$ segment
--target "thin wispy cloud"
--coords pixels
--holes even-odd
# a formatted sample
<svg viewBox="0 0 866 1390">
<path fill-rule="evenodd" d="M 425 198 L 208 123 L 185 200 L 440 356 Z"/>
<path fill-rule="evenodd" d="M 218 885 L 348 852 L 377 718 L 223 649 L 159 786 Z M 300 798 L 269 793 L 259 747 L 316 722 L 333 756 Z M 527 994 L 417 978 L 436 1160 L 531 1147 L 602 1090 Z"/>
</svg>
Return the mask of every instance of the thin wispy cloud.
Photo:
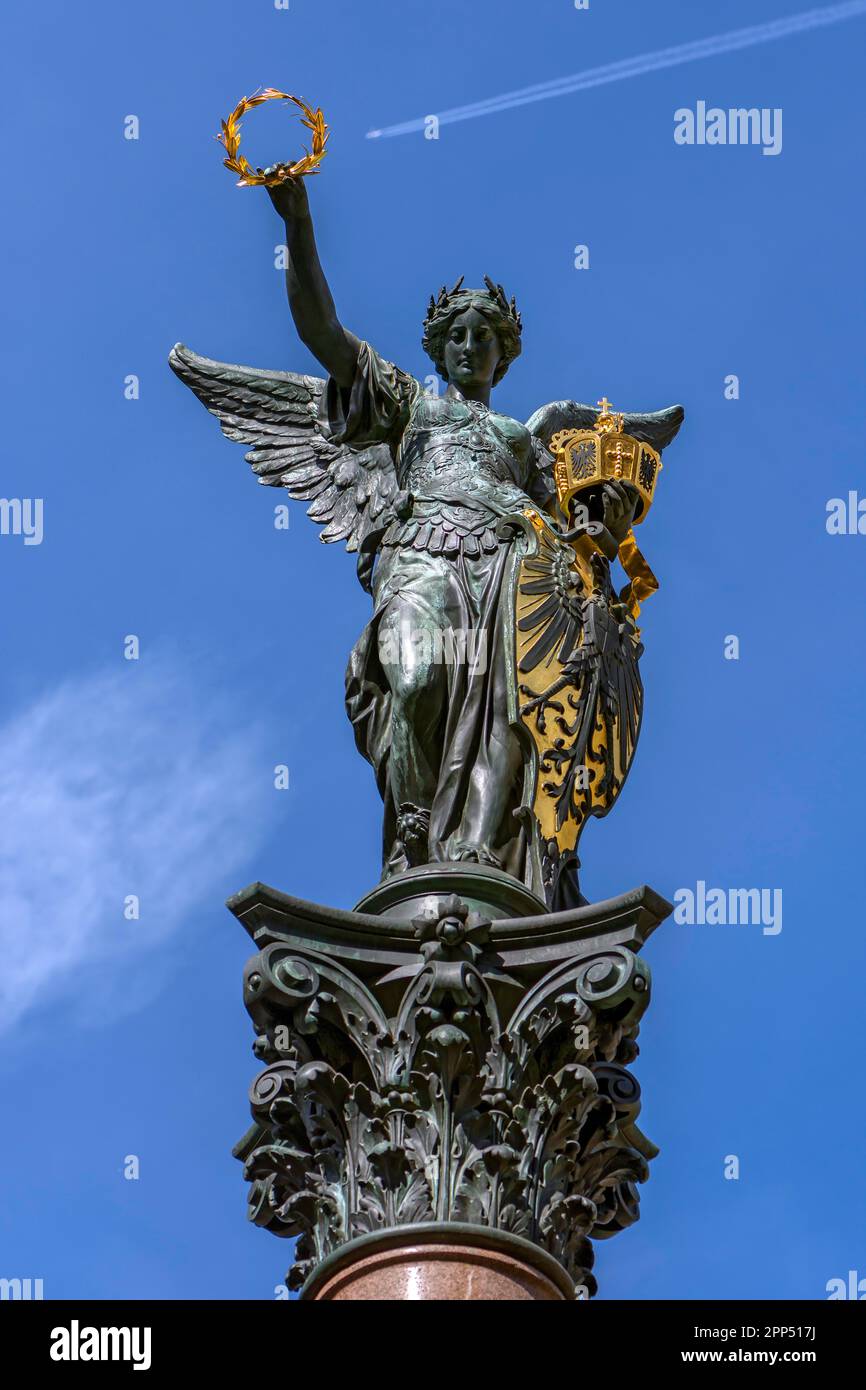
<svg viewBox="0 0 866 1390">
<path fill-rule="evenodd" d="M 466 105 L 435 112 L 440 125 L 473 119 L 533 103 L 567 95 L 598 86 L 777 40 L 866 15 L 866 0 L 846 0 L 779 19 L 588 69 L 579 73 L 520 89 Z M 369 140 L 416 133 L 424 129 L 426 117 L 421 117 L 366 133 Z"/>
<path fill-rule="evenodd" d="M 43 696 L 0 730 L 0 1029 L 10 1029 L 25 1013 L 54 1007 L 88 992 L 94 970 L 100 974 L 98 1009 L 117 1014 L 131 975 L 139 973 L 148 955 L 182 927 L 193 908 L 207 902 L 215 914 L 222 910 L 215 885 L 250 859 L 264 834 L 270 785 L 263 738 L 241 711 L 233 711 L 164 661 L 69 681 Z M 140 920 L 124 919 L 124 900 L 133 893 L 140 898 Z"/>
</svg>

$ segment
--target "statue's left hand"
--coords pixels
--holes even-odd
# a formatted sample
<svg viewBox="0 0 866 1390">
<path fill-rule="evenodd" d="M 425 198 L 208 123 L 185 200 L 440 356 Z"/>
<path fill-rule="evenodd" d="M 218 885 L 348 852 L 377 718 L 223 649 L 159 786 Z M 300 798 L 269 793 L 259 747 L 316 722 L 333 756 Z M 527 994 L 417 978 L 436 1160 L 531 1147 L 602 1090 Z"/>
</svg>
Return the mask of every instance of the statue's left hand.
<svg viewBox="0 0 866 1390">
<path fill-rule="evenodd" d="M 603 485 L 603 523 L 617 544 L 621 544 L 631 528 L 639 499 L 639 495 L 634 487 L 629 483 L 617 480 L 610 480 Z"/>
</svg>

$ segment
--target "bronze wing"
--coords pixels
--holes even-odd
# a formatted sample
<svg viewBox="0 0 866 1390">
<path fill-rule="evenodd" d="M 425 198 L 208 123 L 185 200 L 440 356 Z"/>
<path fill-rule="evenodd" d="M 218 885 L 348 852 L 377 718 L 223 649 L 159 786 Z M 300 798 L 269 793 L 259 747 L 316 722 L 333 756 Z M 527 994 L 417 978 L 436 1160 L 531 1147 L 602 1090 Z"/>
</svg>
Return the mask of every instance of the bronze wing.
<svg viewBox="0 0 866 1390">
<path fill-rule="evenodd" d="M 398 488 L 391 455 L 386 443 L 357 449 L 332 443 L 319 413 L 326 382 L 314 376 L 231 365 L 203 357 L 178 342 L 168 355 L 171 368 L 218 420 L 223 433 L 232 440 L 251 446 L 245 457 L 262 485 L 282 487 L 294 498 L 311 501 L 306 514 L 323 527 L 319 536 L 325 544 L 345 540 L 348 551 L 362 551 L 358 576 L 368 588 L 366 545 L 383 524 Z"/>
<path fill-rule="evenodd" d="M 601 413 L 600 409 L 573 401 L 564 400 L 551 402 L 537 409 L 526 423 L 528 431 L 547 448 L 553 435 L 564 429 L 591 429 Z M 656 412 L 636 413 L 624 413 L 623 431 L 641 441 L 647 443 L 660 452 L 674 439 L 684 421 L 684 409 L 680 404 Z"/>
</svg>

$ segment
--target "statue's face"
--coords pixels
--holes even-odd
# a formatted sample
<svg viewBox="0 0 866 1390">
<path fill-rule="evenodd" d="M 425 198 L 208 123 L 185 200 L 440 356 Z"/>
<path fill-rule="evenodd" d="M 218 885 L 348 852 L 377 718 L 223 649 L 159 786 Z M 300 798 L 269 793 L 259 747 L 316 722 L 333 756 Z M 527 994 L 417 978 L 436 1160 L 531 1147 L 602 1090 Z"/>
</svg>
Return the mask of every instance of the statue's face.
<svg viewBox="0 0 866 1390">
<path fill-rule="evenodd" d="M 487 318 L 476 309 L 470 308 L 453 318 L 448 331 L 444 348 L 444 364 L 447 380 L 462 391 L 468 388 L 490 388 L 495 370 L 502 355 L 498 337 Z"/>
</svg>

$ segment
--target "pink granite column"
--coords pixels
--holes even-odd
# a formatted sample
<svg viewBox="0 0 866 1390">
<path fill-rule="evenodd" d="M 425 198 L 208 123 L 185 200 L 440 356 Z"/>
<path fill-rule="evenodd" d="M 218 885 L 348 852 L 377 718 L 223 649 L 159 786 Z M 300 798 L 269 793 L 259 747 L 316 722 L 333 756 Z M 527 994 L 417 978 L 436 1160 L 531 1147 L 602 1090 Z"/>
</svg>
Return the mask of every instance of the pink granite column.
<svg viewBox="0 0 866 1390">
<path fill-rule="evenodd" d="M 390 1232 L 354 1240 L 324 1262 L 308 1281 L 301 1296 L 310 1301 L 562 1301 L 576 1297 L 569 1276 L 550 1255 L 521 1238 L 463 1225 L 421 1227 Z"/>
</svg>

